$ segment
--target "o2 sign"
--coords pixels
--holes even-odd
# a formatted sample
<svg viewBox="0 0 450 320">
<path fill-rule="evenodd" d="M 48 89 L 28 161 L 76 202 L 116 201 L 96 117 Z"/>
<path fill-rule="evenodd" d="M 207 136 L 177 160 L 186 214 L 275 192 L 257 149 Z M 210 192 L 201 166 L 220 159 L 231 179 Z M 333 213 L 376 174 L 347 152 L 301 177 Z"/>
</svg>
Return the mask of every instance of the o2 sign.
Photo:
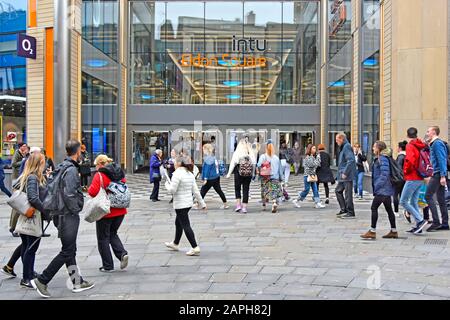
<svg viewBox="0 0 450 320">
<path fill-rule="evenodd" d="M 36 38 L 22 34 L 18 34 L 17 51 L 17 55 L 23 57 L 32 59 L 36 59 Z"/>
</svg>

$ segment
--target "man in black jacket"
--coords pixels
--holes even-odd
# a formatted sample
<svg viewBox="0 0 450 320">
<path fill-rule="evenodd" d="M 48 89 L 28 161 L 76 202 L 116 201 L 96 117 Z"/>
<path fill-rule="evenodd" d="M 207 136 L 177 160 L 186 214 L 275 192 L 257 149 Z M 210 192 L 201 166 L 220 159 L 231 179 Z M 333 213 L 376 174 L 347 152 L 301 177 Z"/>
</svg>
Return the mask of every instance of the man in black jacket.
<svg viewBox="0 0 450 320">
<path fill-rule="evenodd" d="M 403 141 L 398 143 L 398 155 L 396 159 L 396 162 L 399 167 L 403 170 L 404 162 L 405 162 L 406 150 L 407 141 Z M 399 199 L 404 187 L 404 181 L 402 184 L 395 187 L 395 191 L 393 199 L 394 203 L 394 211 L 398 217 L 399 207 Z M 405 218 L 411 223 L 411 219 L 409 214 L 405 211 L 404 214 Z"/>
<path fill-rule="evenodd" d="M 76 243 L 80 219 L 79 214 L 82 210 L 84 201 L 81 186 L 79 170 L 79 164 L 81 153 L 81 142 L 74 140 L 69 140 L 66 145 L 67 159 L 54 171 L 63 170 L 60 187 L 64 195 L 64 207 L 61 213 L 55 216 L 53 221 L 58 230 L 62 245 L 62 248 L 60 252 L 40 275 L 31 281 L 32 285 L 37 291 L 41 297 L 48 298 L 51 296 L 47 289 L 48 284 L 65 263 L 73 284 L 72 291 L 76 293 L 84 291 L 93 288 L 94 284 L 87 281 L 82 278 L 79 272 L 76 261 Z"/>
</svg>

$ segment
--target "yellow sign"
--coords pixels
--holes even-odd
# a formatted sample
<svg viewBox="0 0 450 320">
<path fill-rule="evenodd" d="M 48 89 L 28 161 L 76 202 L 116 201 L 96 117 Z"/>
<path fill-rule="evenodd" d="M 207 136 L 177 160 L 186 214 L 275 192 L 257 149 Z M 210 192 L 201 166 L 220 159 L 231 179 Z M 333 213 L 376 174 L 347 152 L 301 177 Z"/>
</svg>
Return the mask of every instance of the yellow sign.
<svg viewBox="0 0 450 320">
<path fill-rule="evenodd" d="M 220 60 L 218 57 L 213 57 L 209 58 L 205 56 L 198 54 L 194 56 L 193 54 L 183 54 L 181 58 L 181 66 L 186 67 L 192 67 L 190 66 L 199 67 L 266 67 L 267 63 L 267 59 L 264 57 L 247 56 L 241 57 L 235 56 L 225 53 L 223 53 Z"/>
</svg>

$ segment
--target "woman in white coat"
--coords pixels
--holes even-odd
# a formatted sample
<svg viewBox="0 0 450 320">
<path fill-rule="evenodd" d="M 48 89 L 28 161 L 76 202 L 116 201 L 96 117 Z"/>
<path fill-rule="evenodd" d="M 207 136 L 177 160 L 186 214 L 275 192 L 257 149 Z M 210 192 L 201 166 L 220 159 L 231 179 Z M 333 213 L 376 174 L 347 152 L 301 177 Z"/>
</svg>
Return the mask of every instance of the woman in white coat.
<svg viewBox="0 0 450 320">
<path fill-rule="evenodd" d="M 207 209 L 206 205 L 198 189 L 193 172 L 193 164 L 189 157 L 181 157 L 176 158 L 175 167 L 176 169 L 172 176 L 171 181 L 167 181 L 165 184 L 166 189 L 173 195 L 173 206 L 176 212 L 175 228 L 176 227 L 174 242 L 166 243 L 165 244 L 168 248 L 175 251 L 179 251 L 179 245 L 183 230 L 192 248 L 185 254 L 189 256 L 195 256 L 200 254 L 200 249 L 196 241 L 194 233 L 190 225 L 189 216 L 189 212 L 193 205 L 193 194 L 204 211 Z"/>
</svg>

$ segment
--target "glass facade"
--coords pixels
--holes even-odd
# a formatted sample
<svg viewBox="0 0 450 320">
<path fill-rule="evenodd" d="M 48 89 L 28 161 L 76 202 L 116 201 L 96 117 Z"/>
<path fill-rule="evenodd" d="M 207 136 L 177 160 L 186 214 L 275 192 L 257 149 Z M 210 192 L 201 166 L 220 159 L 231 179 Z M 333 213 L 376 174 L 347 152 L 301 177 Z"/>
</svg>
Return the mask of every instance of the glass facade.
<svg viewBox="0 0 450 320">
<path fill-rule="evenodd" d="M 0 3 L 0 136 L 2 140 L 1 157 L 6 163 L 10 162 L 11 157 L 18 142 L 26 141 L 26 63 L 25 58 L 18 57 L 16 53 L 17 49 L 17 42 L 18 34 L 22 33 L 26 33 L 26 16 L 27 4 L 25 0 L 17 0 L 12 4 Z"/>
<path fill-rule="evenodd" d="M 106 154 L 114 159 L 118 159 L 118 143 L 119 139 L 118 130 L 119 117 L 118 110 L 118 59 L 119 45 L 118 33 L 119 9 L 117 0 L 100 1 L 94 0 L 83 0 L 82 5 L 82 36 L 83 40 L 82 47 L 82 141 L 85 145 L 91 158 L 91 164 L 98 154 Z"/>
<path fill-rule="evenodd" d="M 312 1 L 261 2 L 255 1 L 225 1 L 196 2 L 131 1 L 130 6 L 130 104 L 317 104 L 318 10 L 318 2 Z"/>
</svg>

